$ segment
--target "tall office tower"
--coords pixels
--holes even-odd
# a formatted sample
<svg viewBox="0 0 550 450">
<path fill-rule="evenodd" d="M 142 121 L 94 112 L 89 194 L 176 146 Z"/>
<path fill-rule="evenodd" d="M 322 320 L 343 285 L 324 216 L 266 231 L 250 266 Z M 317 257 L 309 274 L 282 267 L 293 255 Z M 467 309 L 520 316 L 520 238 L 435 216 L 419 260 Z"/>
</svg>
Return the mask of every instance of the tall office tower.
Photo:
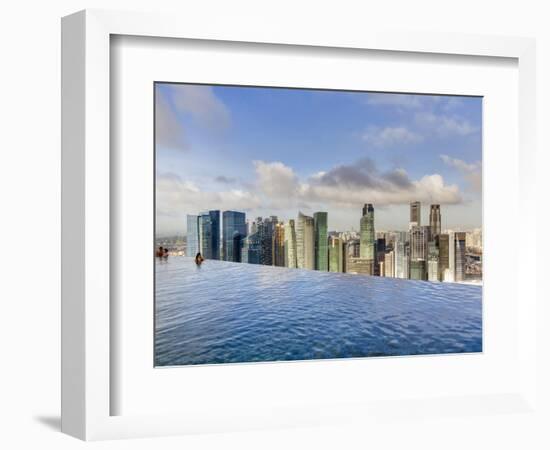
<svg viewBox="0 0 550 450">
<path fill-rule="evenodd" d="M 222 252 L 223 260 L 235 262 L 240 262 L 241 252 L 240 246 L 243 240 L 246 236 L 246 226 L 245 213 L 233 211 L 224 211 L 222 215 Z M 237 249 L 236 245 L 239 246 Z"/>
<path fill-rule="evenodd" d="M 303 214 L 299 212 L 296 229 L 297 255 L 297 268 L 314 269 L 315 244 L 314 235 L 314 221 L 312 217 Z"/>
<path fill-rule="evenodd" d="M 220 255 L 220 210 L 212 210 L 210 211 L 201 213 L 199 217 L 199 243 L 202 256 L 206 259 L 219 259 Z"/>
<path fill-rule="evenodd" d="M 435 241 L 429 241 L 428 246 L 428 259 L 427 263 L 428 281 L 439 281 L 439 251 Z"/>
<path fill-rule="evenodd" d="M 187 237 L 186 256 L 194 257 L 200 251 L 199 240 L 199 219 L 197 215 L 187 215 Z"/>
<path fill-rule="evenodd" d="M 362 212 L 363 214 L 360 220 L 360 258 L 364 259 L 375 260 L 375 240 L 374 217 L 374 208 L 372 204 L 369 203 L 364 205 Z"/>
<path fill-rule="evenodd" d="M 257 234 L 259 235 L 261 248 L 260 259 L 260 264 L 265 265 L 273 265 L 273 236 L 277 218 L 271 218 L 266 218 L 262 220 L 258 217 L 257 228 Z"/>
<path fill-rule="evenodd" d="M 441 281 L 445 281 L 445 270 L 449 268 L 449 234 L 439 234 L 436 239 L 436 244 L 438 248 L 439 254 L 439 266 L 438 264 L 439 272 L 439 278 Z"/>
<path fill-rule="evenodd" d="M 328 271 L 328 241 L 327 228 L 328 216 L 327 212 L 315 212 L 313 216 L 314 220 L 315 244 L 315 270 Z"/>
<path fill-rule="evenodd" d="M 410 232 L 410 262 L 409 266 L 411 279 L 422 280 L 427 279 L 427 250 L 429 231 L 429 226 L 419 226 L 413 225 Z"/>
<path fill-rule="evenodd" d="M 441 221 L 440 204 L 431 204 L 430 207 L 430 214 L 429 218 L 430 226 L 430 232 L 431 240 L 441 233 Z"/>
<path fill-rule="evenodd" d="M 400 239 L 396 241 L 394 250 L 395 268 L 395 277 L 404 279 L 408 278 L 408 262 L 406 252 L 406 244 L 404 240 Z"/>
<path fill-rule="evenodd" d="M 412 228 L 414 226 L 421 226 L 421 205 L 419 201 L 415 201 L 410 203 L 410 215 L 409 228 Z"/>
<path fill-rule="evenodd" d="M 448 268 L 444 269 L 444 276 L 443 280 L 447 282 L 454 282 L 455 280 L 455 233 L 451 231 L 448 234 Z"/>
<path fill-rule="evenodd" d="M 376 255 L 374 268 L 375 270 L 375 275 L 383 276 L 383 268 L 380 267 L 384 264 L 386 251 L 386 241 L 384 237 L 376 239 Z"/>
<path fill-rule="evenodd" d="M 349 256 L 348 242 L 342 238 L 341 237 L 342 243 L 342 270 L 341 270 L 343 273 L 347 272 L 348 261 L 349 259 L 348 254 Z"/>
<path fill-rule="evenodd" d="M 466 233 L 462 232 L 456 232 L 455 235 L 455 281 L 464 281 L 466 277 L 466 247 L 465 243 L 466 239 Z"/>
<path fill-rule="evenodd" d="M 395 277 L 395 267 L 394 258 L 395 252 L 392 250 L 385 254 L 384 265 L 384 272 L 383 276 L 388 277 Z"/>
<path fill-rule="evenodd" d="M 284 248 L 285 266 L 289 268 L 297 268 L 297 258 L 296 239 L 296 235 L 295 222 L 292 218 L 285 224 L 284 237 Z"/>
<path fill-rule="evenodd" d="M 258 232 L 252 234 L 245 237 L 242 250 L 241 261 L 244 263 L 256 264 L 260 264 L 261 250 L 261 240 Z"/>
<path fill-rule="evenodd" d="M 257 232 L 257 223 L 256 221 L 252 221 L 252 223 L 250 225 L 247 235 L 249 234 L 253 234 Z"/>
<path fill-rule="evenodd" d="M 277 222 L 275 226 L 273 234 L 273 246 L 272 250 L 273 258 L 273 266 L 285 267 L 285 225 L 281 222 Z"/>
<path fill-rule="evenodd" d="M 344 265 L 343 242 L 340 237 L 331 236 L 328 243 L 329 261 L 329 272 L 344 272 Z"/>
<path fill-rule="evenodd" d="M 429 227 L 425 226 L 412 226 L 410 233 L 410 239 L 411 251 L 410 255 L 412 260 L 427 260 L 427 248 L 429 232 Z"/>
<path fill-rule="evenodd" d="M 405 278 L 410 278 L 410 252 L 411 252 L 410 248 L 411 248 L 409 239 L 406 243 L 405 241 L 405 251 L 404 264 L 404 268 Z M 409 235 L 409 233 L 406 234 Z"/>
</svg>

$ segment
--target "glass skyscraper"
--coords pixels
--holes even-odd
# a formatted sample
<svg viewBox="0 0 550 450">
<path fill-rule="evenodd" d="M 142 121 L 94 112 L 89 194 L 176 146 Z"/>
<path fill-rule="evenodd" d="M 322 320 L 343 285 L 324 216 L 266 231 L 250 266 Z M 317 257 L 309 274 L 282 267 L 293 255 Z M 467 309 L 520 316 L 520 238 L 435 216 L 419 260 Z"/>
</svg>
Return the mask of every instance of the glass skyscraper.
<svg viewBox="0 0 550 450">
<path fill-rule="evenodd" d="M 455 235 L 455 281 L 464 281 L 466 273 L 466 247 L 465 243 L 466 239 L 466 233 L 462 232 L 456 232 Z"/>
<path fill-rule="evenodd" d="M 314 229 L 314 219 L 299 212 L 296 229 L 297 267 L 305 269 L 314 269 L 315 266 L 314 261 L 315 252 Z"/>
<path fill-rule="evenodd" d="M 314 220 L 315 236 L 315 270 L 328 271 L 328 232 L 327 228 L 328 216 L 327 212 L 315 212 L 313 216 Z"/>
<path fill-rule="evenodd" d="M 439 250 L 434 239 L 428 243 L 428 259 L 427 263 L 428 281 L 439 281 Z"/>
<path fill-rule="evenodd" d="M 374 209 L 373 205 L 369 203 L 364 205 L 362 212 L 362 216 L 360 220 L 360 258 L 375 261 L 375 241 L 374 218 Z"/>
<path fill-rule="evenodd" d="M 400 239 L 395 242 L 394 252 L 395 264 L 395 277 L 404 279 L 408 278 L 408 258 L 406 252 L 406 242 Z"/>
<path fill-rule="evenodd" d="M 430 224 L 430 235 L 431 235 L 430 239 L 435 239 L 435 237 L 441 233 L 441 219 L 440 204 L 432 204 L 430 207 L 430 214 L 429 218 Z"/>
<path fill-rule="evenodd" d="M 436 239 L 437 244 L 439 253 L 439 277 L 442 282 L 445 278 L 445 272 L 449 267 L 449 234 L 439 234 Z"/>
<path fill-rule="evenodd" d="M 328 246 L 329 264 L 329 272 L 344 272 L 344 258 L 343 243 L 341 238 L 333 236 L 330 237 L 330 242 Z"/>
<path fill-rule="evenodd" d="M 415 201 L 410 203 L 410 221 L 409 226 L 410 228 L 414 226 L 420 226 L 421 224 L 421 204 L 419 201 Z"/>
<path fill-rule="evenodd" d="M 222 228 L 222 246 L 223 260 L 228 261 L 237 262 L 241 262 L 241 246 L 246 236 L 246 220 L 245 213 L 233 211 L 224 211 L 222 217 L 223 217 Z"/>
<path fill-rule="evenodd" d="M 273 264 L 274 266 L 285 267 L 285 245 L 285 226 L 281 221 L 275 224 L 272 243 Z"/>
<path fill-rule="evenodd" d="M 220 259 L 220 210 L 212 210 L 210 211 L 201 213 L 199 217 L 199 238 L 200 252 L 205 259 Z"/>
<path fill-rule="evenodd" d="M 244 240 L 241 259 L 242 263 L 260 264 L 261 250 L 261 241 L 260 234 L 257 232 L 247 236 Z"/>
<path fill-rule="evenodd" d="M 289 268 L 297 268 L 297 260 L 296 239 L 296 235 L 295 222 L 292 218 L 284 225 L 284 248 L 285 266 Z"/>
<path fill-rule="evenodd" d="M 273 265 L 273 235 L 275 226 L 277 222 L 277 217 L 272 216 L 269 218 L 262 219 L 260 216 L 257 220 L 257 234 L 259 235 L 261 252 L 260 253 L 260 264 L 265 265 Z"/>
<path fill-rule="evenodd" d="M 191 257 L 195 257 L 200 250 L 199 241 L 199 217 L 196 215 L 187 215 L 187 234 L 186 255 Z"/>
</svg>

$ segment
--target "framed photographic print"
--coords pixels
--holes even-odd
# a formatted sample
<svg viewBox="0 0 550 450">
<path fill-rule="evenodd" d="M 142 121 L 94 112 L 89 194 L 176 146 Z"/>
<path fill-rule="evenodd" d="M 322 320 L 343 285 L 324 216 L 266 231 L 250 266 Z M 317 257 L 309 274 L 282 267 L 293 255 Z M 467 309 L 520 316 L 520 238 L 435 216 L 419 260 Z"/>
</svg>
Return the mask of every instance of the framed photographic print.
<svg viewBox="0 0 550 450">
<path fill-rule="evenodd" d="M 534 286 L 527 281 L 535 249 L 511 242 L 510 229 L 535 226 L 536 218 L 529 173 L 534 163 L 534 44 L 530 39 L 382 32 L 338 34 L 225 25 L 213 31 L 201 22 L 162 15 L 87 11 L 63 18 L 63 367 L 62 431 L 86 440 L 307 425 L 391 421 L 422 417 L 489 415 L 504 409 L 518 413 L 529 411 L 536 396 L 536 323 Z"/>
</svg>

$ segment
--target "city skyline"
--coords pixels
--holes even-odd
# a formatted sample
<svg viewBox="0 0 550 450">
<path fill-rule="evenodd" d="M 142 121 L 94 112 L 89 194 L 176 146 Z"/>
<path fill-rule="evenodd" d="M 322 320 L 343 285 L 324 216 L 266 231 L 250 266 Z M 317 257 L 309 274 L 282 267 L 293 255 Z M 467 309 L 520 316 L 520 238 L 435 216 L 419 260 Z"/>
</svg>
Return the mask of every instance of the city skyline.
<svg viewBox="0 0 550 450">
<path fill-rule="evenodd" d="M 334 232 L 327 229 L 329 213 L 317 210 L 311 217 L 298 211 L 296 219 L 289 219 L 286 223 L 274 215 L 247 220 L 244 212 L 212 210 L 187 215 L 188 232 L 183 254 L 189 257 L 202 255 L 203 258 L 233 262 L 330 272 L 340 272 L 406 279 L 453 282 L 480 281 L 482 277 L 482 234 L 480 229 L 472 232 L 441 230 L 441 204 L 430 204 L 429 224 L 424 224 L 421 219 L 422 203 L 414 200 L 409 206 L 409 231 L 387 231 L 375 230 L 375 206 L 371 203 L 365 203 L 361 210 L 359 232 Z"/>
<path fill-rule="evenodd" d="M 244 212 L 248 218 L 275 215 L 284 223 L 297 218 L 297 210 L 309 215 L 319 211 L 328 212 L 327 231 L 360 231 L 357 212 L 367 201 L 376 205 L 376 229 L 408 230 L 409 203 L 417 199 L 424 204 L 441 204 L 446 212 L 438 226 L 443 230 L 448 228 L 466 230 L 481 227 L 481 98 L 290 89 L 256 88 L 175 84 L 156 84 L 156 236 L 183 235 L 187 233 L 187 214 L 197 214 L 206 205 L 213 210 Z M 422 208 L 421 223 L 430 224 L 429 208 Z"/>
</svg>

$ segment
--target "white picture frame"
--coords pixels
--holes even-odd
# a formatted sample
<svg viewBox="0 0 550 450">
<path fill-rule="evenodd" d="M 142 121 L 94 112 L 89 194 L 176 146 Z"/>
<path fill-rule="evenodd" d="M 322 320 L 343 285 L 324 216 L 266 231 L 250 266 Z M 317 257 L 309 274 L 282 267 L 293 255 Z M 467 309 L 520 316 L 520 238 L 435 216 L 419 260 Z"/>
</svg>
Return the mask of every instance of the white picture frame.
<svg viewBox="0 0 550 450">
<path fill-rule="evenodd" d="M 535 44 L 533 39 L 443 34 L 415 34 L 377 31 L 351 30 L 347 33 L 317 35 L 302 31 L 262 29 L 258 24 L 234 29 L 230 24 L 212 29 L 200 20 L 167 15 L 88 10 L 65 17 L 62 23 L 62 173 L 62 430 L 66 433 L 87 440 L 168 435 L 187 433 L 329 423 L 348 418 L 374 417 L 378 414 L 387 415 L 388 406 L 381 402 L 337 405 L 328 413 L 312 403 L 299 408 L 279 407 L 246 420 L 237 415 L 231 420 L 231 405 L 224 405 L 219 414 L 201 412 L 181 414 L 150 414 L 112 415 L 111 395 L 117 387 L 111 377 L 110 367 L 117 355 L 112 349 L 110 336 L 115 332 L 111 318 L 111 241 L 110 183 L 116 175 L 110 171 L 111 130 L 110 117 L 111 93 L 110 89 L 111 35 L 174 38 L 245 43 L 298 45 L 304 48 L 360 49 L 417 54 L 437 54 L 509 58 L 517 60 L 519 84 L 518 110 L 519 154 L 518 211 L 525 226 L 535 228 L 536 216 L 534 186 L 529 177 L 535 164 Z M 517 284 L 523 286 L 517 319 L 520 368 L 515 391 L 483 398 L 481 394 L 457 400 L 449 398 L 419 400 L 410 406 L 411 414 L 420 407 L 442 412 L 453 410 L 465 415 L 498 410 L 499 405 L 505 404 L 515 411 L 525 411 L 535 407 L 536 391 L 536 286 L 523 283 L 533 269 L 531 265 L 519 265 Z M 527 246 L 518 250 L 520 260 L 536 261 L 536 249 Z M 273 366 L 265 365 L 262 372 L 273 370 Z M 320 368 L 310 367 L 312 375 Z"/>
</svg>

